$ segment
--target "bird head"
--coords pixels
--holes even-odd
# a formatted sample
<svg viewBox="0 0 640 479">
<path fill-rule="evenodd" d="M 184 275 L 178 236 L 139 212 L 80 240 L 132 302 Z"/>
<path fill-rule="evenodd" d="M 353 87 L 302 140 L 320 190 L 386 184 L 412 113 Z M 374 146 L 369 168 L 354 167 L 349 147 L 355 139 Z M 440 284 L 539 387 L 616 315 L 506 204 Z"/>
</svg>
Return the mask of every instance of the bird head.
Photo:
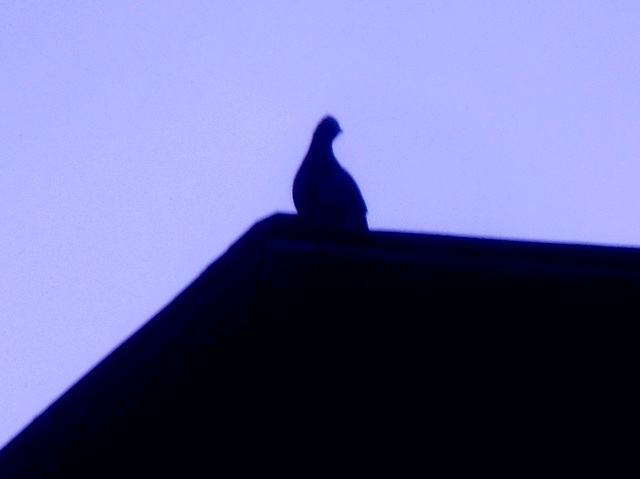
<svg viewBox="0 0 640 479">
<path fill-rule="evenodd" d="M 336 119 L 331 116 L 325 116 L 318 125 L 314 134 L 314 139 L 321 140 L 321 141 L 331 143 L 342 131 L 339 124 Z"/>
</svg>

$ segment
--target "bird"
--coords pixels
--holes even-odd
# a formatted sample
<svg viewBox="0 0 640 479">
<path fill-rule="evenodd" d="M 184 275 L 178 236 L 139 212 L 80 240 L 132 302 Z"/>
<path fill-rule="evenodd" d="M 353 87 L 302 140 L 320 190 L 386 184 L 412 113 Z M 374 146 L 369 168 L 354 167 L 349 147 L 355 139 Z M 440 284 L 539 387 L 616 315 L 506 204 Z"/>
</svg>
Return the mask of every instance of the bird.
<svg viewBox="0 0 640 479">
<path fill-rule="evenodd" d="M 338 162 L 333 151 L 333 141 L 342 131 L 337 120 L 331 116 L 326 116 L 318 124 L 312 138 L 309 149 L 300 166 L 294 179 L 292 191 L 293 200 L 299 217 L 308 223 L 325 229 L 352 232 L 368 232 L 367 208 L 360 189 L 352 177 Z"/>
</svg>

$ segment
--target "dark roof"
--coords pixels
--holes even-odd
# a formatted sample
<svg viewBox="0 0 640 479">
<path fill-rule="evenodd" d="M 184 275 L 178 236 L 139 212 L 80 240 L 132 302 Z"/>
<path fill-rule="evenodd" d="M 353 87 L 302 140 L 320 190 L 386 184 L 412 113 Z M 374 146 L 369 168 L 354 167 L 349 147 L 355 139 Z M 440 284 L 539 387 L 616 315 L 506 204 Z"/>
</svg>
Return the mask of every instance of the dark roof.
<svg viewBox="0 0 640 479">
<path fill-rule="evenodd" d="M 543 243 L 389 232 L 351 235 L 314 231 L 292 215 L 277 214 L 256 224 L 176 298 L 48 408 L 0 452 L 0 477 L 7 479 L 27 477 L 132 477 L 168 474 L 200 474 L 204 468 L 243 467 L 246 461 L 337 464 L 339 458 L 382 468 L 387 459 L 398 468 L 398 456 L 409 455 L 402 461 L 419 461 L 413 434 L 427 435 L 446 456 L 461 447 L 456 434 L 469 438 L 489 427 L 517 436 L 509 427 L 541 427 L 559 412 L 544 400 L 552 389 L 558 397 L 572 396 L 567 386 L 601 360 L 613 332 L 602 326 L 607 319 L 630 316 L 640 288 L 640 249 Z"/>
</svg>

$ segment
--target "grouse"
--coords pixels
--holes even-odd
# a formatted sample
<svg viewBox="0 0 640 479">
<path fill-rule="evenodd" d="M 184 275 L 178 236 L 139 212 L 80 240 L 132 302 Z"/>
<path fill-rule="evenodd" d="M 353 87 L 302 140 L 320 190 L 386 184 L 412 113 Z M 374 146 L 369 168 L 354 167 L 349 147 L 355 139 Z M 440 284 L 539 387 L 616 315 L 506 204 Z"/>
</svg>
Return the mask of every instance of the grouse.
<svg viewBox="0 0 640 479">
<path fill-rule="evenodd" d="M 333 141 L 342 131 L 336 119 L 327 115 L 318 125 L 313 135 L 309 149 L 296 175 L 293 185 L 293 200 L 300 218 L 310 223 L 326 229 L 359 232 L 369 231 L 366 217 L 367 209 L 362 195 L 356 183 L 351 176 L 338 162 L 334 155 L 332 145 Z"/>
</svg>

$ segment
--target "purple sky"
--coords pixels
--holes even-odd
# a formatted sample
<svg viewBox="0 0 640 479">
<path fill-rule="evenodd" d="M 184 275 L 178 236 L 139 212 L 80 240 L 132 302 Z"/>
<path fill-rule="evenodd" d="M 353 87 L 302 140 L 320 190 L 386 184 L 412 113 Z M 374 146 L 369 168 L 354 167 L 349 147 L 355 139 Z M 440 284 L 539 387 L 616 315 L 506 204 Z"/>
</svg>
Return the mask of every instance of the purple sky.
<svg viewBox="0 0 640 479">
<path fill-rule="evenodd" d="M 495 237 L 640 246 L 640 1 L 599 1 L 300 1 L 26 2 L 15 0 L 0 3 L 0 446 L 170 300 L 256 221 L 277 211 L 293 211 L 290 185 L 318 120 L 327 113 L 337 116 L 345 133 L 335 143 L 336 156 L 357 180 L 368 204 L 371 228 Z"/>
</svg>

